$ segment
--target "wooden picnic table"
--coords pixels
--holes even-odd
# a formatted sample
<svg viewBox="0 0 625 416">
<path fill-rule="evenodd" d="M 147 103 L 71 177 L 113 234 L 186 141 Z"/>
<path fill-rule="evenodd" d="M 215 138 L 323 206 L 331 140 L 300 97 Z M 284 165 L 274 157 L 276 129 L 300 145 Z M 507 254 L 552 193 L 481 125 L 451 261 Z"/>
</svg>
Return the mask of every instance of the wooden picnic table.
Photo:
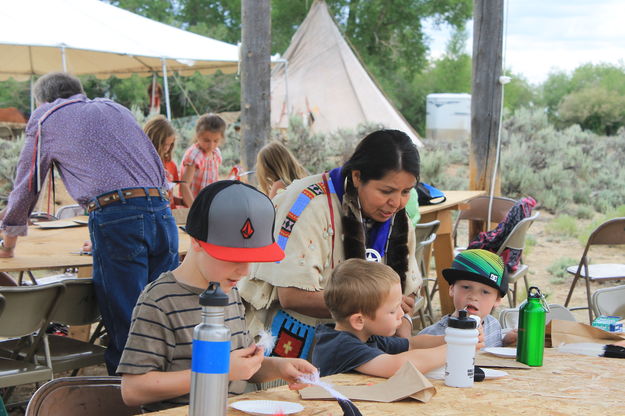
<svg viewBox="0 0 625 416">
<path fill-rule="evenodd" d="M 80 252 L 84 241 L 89 240 L 89 233 L 87 225 L 83 225 L 67 228 L 44 228 L 34 225 L 29 227 L 27 236 L 18 238 L 14 258 L 0 258 L 0 271 L 9 272 L 14 272 L 61 268 L 79 268 L 92 266 L 92 256 L 76 254 Z M 190 241 L 187 234 L 179 229 L 179 252 L 184 255 L 189 247 Z M 86 220 L 88 217 L 75 217 L 80 220 Z M 74 220 L 62 220 L 65 222 Z"/>
<path fill-rule="evenodd" d="M 553 349 L 545 349 L 544 366 L 527 369 L 503 369 L 509 374 L 503 378 L 486 380 L 476 384 L 471 388 L 454 388 L 445 386 L 443 380 L 430 380 L 438 392 L 427 404 L 411 399 L 390 403 L 357 401 L 357 405 L 363 415 L 413 416 L 422 414 L 442 416 L 455 415 L 525 415 L 529 416 L 546 415 L 625 415 L 625 404 L 622 397 L 625 386 L 625 360 L 562 354 Z M 280 400 L 300 403 L 305 408 L 297 416 L 339 416 L 344 415 L 337 402 L 332 400 L 301 400 L 298 393 L 283 386 L 277 388 L 235 396 L 229 399 L 230 403 L 242 400 Z M 382 381 L 382 379 L 356 374 L 338 374 L 323 379 L 335 385 L 366 385 Z M 182 416 L 188 414 L 188 406 L 148 414 L 152 416 Z M 228 407 L 229 416 L 244 416 L 243 412 Z"/>
<path fill-rule="evenodd" d="M 471 200 L 485 194 L 485 191 L 464 191 L 450 190 L 444 192 L 446 200 L 443 204 L 424 206 L 420 207 L 421 218 L 420 222 L 424 223 L 436 220 L 440 220 L 440 225 L 437 233 L 437 237 L 433 244 L 433 254 L 435 259 L 437 279 L 439 290 L 439 297 L 441 305 L 441 311 L 443 315 L 448 314 L 454 311 L 453 302 L 449 295 L 449 286 L 443 277 L 442 270 L 451 267 L 454 256 L 454 246 L 451 235 L 453 226 L 452 217 L 452 212 L 460 209 Z M 428 252 L 424 256 L 424 261 L 428 261 L 429 257 Z"/>
</svg>

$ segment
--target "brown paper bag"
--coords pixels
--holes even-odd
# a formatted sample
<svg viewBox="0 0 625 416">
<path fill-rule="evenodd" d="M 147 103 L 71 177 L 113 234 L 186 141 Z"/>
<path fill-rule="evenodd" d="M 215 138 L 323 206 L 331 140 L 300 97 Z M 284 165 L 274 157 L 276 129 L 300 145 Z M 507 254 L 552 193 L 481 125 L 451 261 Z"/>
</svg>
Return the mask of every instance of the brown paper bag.
<svg viewBox="0 0 625 416">
<path fill-rule="evenodd" d="M 414 366 L 411 362 L 406 362 L 392 377 L 385 381 L 374 385 L 360 386 L 350 386 L 334 385 L 334 389 L 341 393 L 352 400 L 383 402 L 392 402 L 404 399 L 408 397 L 424 402 L 428 402 L 436 393 L 436 389 Z M 325 389 L 318 386 L 312 386 L 300 390 L 300 395 L 302 399 L 334 399 Z"/>
<path fill-rule="evenodd" d="M 571 321 L 556 320 L 552 320 L 547 327 L 547 331 L 550 335 L 551 341 L 551 346 L 557 347 L 562 344 L 579 343 L 589 342 L 591 343 L 610 344 L 625 339 L 625 333 L 612 333 L 583 323 Z"/>
</svg>

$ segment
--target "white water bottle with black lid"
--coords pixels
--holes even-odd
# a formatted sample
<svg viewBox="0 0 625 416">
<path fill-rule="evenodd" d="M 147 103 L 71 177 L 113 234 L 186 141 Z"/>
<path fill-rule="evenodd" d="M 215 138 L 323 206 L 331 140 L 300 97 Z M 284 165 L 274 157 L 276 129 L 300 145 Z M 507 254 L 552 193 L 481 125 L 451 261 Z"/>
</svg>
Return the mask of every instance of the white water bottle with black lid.
<svg viewBox="0 0 625 416">
<path fill-rule="evenodd" d="M 458 318 L 451 316 L 448 321 L 448 326 L 445 332 L 445 341 L 447 344 L 447 356 L 445 368 L 445 385 L 453 387 L 472 387 L 474 382 L 474 373 L 475 349 L 478 342 L 478 338 L 477 321 L 468 316 L 467 310 L 460 310 Z"/>
</svg>

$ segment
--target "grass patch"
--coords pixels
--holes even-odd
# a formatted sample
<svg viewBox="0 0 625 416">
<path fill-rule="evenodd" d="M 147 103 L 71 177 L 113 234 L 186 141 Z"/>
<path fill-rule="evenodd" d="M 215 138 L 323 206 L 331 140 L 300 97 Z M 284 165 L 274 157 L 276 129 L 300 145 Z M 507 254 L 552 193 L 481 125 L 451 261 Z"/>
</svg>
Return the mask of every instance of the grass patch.
<svg viewBox="0 0 625 416">
<path fill-rule="evenodd" d="M 604 215 L 591 221 L 589 224 L 578 232 L 577 237 L 580 243 L 585 246 L 591 233 L 600 225 L 609 220 L 615 218 L 621 217 L 625 217 L 625 205 L 620 205 L 610 210 Z"/>
<path fill-rule="evenodd" d="M 554 218 L 546 227 L 546 232 L 550 234 L 575 238 L 578 234 L 578 223 L 577 219 L 569 215 L 561 215 Z"/>
<path fill-rule="evenodd" d="M 556 284 L 561 284 L 565 283 L 565 279 L 568 274 L 566 271 L 566 268 L 572 265 L 577 264 L 577 260 L 567 257 L 563 257 L 558 259 L 547 268 L 548 273 L 552 276 L 551 283 Z"/>
</svg>

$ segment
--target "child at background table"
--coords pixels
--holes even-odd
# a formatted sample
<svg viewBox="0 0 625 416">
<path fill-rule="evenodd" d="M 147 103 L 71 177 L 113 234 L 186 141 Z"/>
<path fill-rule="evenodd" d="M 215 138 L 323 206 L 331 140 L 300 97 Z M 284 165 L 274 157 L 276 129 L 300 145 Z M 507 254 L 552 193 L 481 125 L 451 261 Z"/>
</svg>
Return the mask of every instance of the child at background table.
<svg viewBox="0 0 625 416">
<path fill-rule="evenodd" d="M 163 163 L 165 170 L 167 180 L 170 186 L 169 194 L 170 196 L 171 208 L 174 209 L 178 206 L 183 206 L 190 207 L 194 198 L 188 184 L 180 181 L 177 164 L 172 160 L 172 154 L 175 144 L 176 133 L 173 127 L 167 119 L 161 115 L 157 115 L 149 120 L 144 126 L 144 131 L 150 139 Z M 173 191 L 176 184 L 180 185 L 180 193 L 181 197 L 175 197 Z"/>
<path fill-rule="evenodd" d="M 262 147 L 257 156 L 256 167 L 256 176 L 260 190 L 272 199 L 279 191 L 284 189 L 295 180 L 306 177 L 308 174 L 299 162 L 286 146 L 276 141 L 274 141 Z"/>
<path fill-rule="evenodd" d="M 182 181 L 188 183 L 192 194 L 195 198 L 203 187 L 219 180 L 219 167 L 222 162 L 222 157 L 221 152 L 218 146 L 224 138 L 226 123 L 222 118 L 215 114 L 211 113 L 201 116 L 197 121 L 195 129 L 195 142 L 185 151 L 181 166 L 181 171 Z"/>
<path fill-rule="evenodd" d="M 336 323 L 333 328 L 331 324 L 319 325 L 316 330 L 316 344 L 313 351 L 313 364 L 319 368 L 320 375 L 324 376 L 351 371 L 379 377 L 391 377 L 405 362 L 410 361 L 423 374 L 444 365 L 446 357 L 446 347 L 443 336 L 418 335 L 410 338 L 393 337 L 402 320 L 404 313 L 401 307 L 402 295 L 399 275 L 389 266 L 379 263 L 353 258 L 338 265 L 333 272 L 324 290 L 324 300 Z"/>
<path fill-rule="evenodd" d="M 284 253 L 273 240 L 274 208 L 268 197 L 251 186 L 235 181 L 219 181 L 204 188 L 193 202 L 188 215 L 186 229 L 191 238 L 191 245 L 182 263 L 172 271 L 163 273 L 159 278 L 143 290 L 133 311 L 130 332 L 117 372 L 122 375 L 122 397 L 128 405 L 143 405 L 149 411 L 188 404 L 191 376 L 192 342 L 194 327 L 201 322 L 201 309 L 198 296 L 208 287 L 210 281 L 218 282 L 231 301 L 224 311 L 225 324 L 230 330 L 229 394 L 240 394 L 244 392 L 247 380 L 256 383 L 282 378 L 290 383 L 292 388 L 304 387 L 295 381 L 305 373 L 312 373 L 317 370 L 304 359 L 273 357 L 264 357 L 263 348 L 254 345 L 246 325 L 244 314 L 245 310 L 236 286 L 237 282 L 249 272 L 250 262 L 263 262 L 278 261 L 284 258 Z"/>
<path fill-rule="evenodd" d="M 451 268 L 443 270 L 443 276 L 449 284 L 449 293 L 453 300 L 455 311 L 466 309 L 470 315 L 476 315 L 481 318 L 484 337 L 486 347 L 499 347 L 503 345 L 516 345 L 517 330 L 510 331 L 503 338 L 500 322 L 491 315 L 494 308 L 500 305 L 502 298 L 508 293 L 508 278 L 504 271 L 504 265 L 502 259 L 494 253 L 480 249 L 469 249 L 459 253 L 453 261 Z M 438 322 L 422 330 L 419 334 L 438 335 L 444 335 L 450 315 L 446 315 Z"/>
</svg>

